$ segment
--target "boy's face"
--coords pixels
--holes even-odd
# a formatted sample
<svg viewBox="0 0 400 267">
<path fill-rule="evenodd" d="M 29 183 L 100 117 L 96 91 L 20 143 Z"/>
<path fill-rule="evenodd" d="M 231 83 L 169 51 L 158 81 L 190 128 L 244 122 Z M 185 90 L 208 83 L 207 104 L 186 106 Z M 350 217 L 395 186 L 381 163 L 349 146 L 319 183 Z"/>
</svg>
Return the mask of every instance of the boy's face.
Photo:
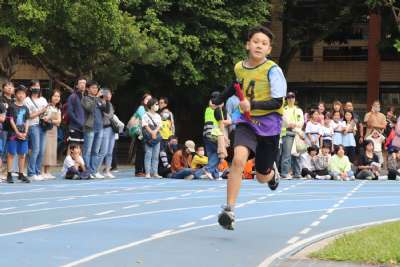
<svg viewBox="0 0 400 267">
<path fill-rule="evenodd" d="M 17 91 L 16 95 L 16 99 L 21 102 L 25 100 L 26 96 L 26 92 L 21 90 L 19 91 Z"/>
<path fill-rule="evenodd" d="M 271 41 L 269 37 L 265 34 L 260 32 L 256 33 L 255 33 L 247 43 L 246 48 L 249 52 L 249 54 L 250 58 L 258 60 L 262 60 L 266 58 L 271 52 L 272 48 L 271 45 Z"/>
<path fill-rule="evenodd" d="M 80 155 L 80 149 L 81 148 L 78 147 L 74 148 L 72 151 L 71 149 L 71 154 L 74 155 Z"/>
<path fill-rule="evenodd" d="M 13 95 L 14 93 L 14 86 L 11 84 L 7 84 L 4 88 L 4 94 L 9 95 Z"/>
<path fill-rule="evenodd" d="M 205 154 L 204 148 L 198 148 L 197 153 L 199 156 L 204 156 Z"/>
<path fill-rule="evenodd" d="M 96 85 L 90 85 L 92 86 L 88 87 L 88 94 L 92 96 L 96 96 L 98 93 L 98 86 Z"/>
<path fill-rule="evenodd" d="M 310 155 L 313 157 L 317 155 L 317 151 L 313 150 L 311 152 L 310 150 Z"/>
<path fill-rule="evenodd" d="M 328 148 L 322 148 L 322 153 L 324 156 L 329 154 L 330 153 L 330 149 Z"/>
</svg>

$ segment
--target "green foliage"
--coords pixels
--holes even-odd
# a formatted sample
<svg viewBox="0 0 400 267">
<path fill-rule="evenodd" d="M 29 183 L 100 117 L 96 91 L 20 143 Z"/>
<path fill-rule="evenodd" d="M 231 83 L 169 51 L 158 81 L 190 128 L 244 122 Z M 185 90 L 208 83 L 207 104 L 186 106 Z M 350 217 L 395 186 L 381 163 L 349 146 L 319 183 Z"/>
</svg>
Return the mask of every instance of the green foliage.
<svg viewBox="0 0 400 267">
<path fill-rule="evenodd" d="M 199 0 L 180 0 L 176 1 L 164 0 L 153 1 L 145 0 L 126 0 L 124 4 L 124 9 L 135 17 L 141 30 L 157 40 L 166 52 L 171 63 L 166 66 L 165 78 L 170 80 L 178 86 L 202 86 L 231 81 L 234 63 L 241 58 L 245 57 L 244 44 L 244 33 L 252 26 L 263 24 L 267 19 L 269 5 L 266 1 L 252 0 L 248 1 L 232 0 L 215 0 L 211 1 Z"/>
<path fill-rule="evenodd" d="M 396 40 L 396 44 L 395 42 L 394 47 L 398 50 L 396 51 L 400 52 L 400 40 Z"/>
<path fill-rule="evenodd" d="M 67 80 L 75 78 L 80 75 L 97 76 L 97 73 L 107 73 L 107 67 L 110 72 L 116 67 L 119 73 L 126 75 L 125 66 L 134 61 L 146 64 L 163 64 L 167 63 L 165 54 L 156 41 L 140 31 L 134 18 L 127 13 L 120 10 L 119 2 L 114 0 L 95 1 L 87 0 L 74 1 L 62 0 L 31 0 L 27 1 L 0 1 L 0 38 L 6 39 L 10 46 L 23 49 L 31 56 L 32 62 L 42 67 L 54 78 Z M 114 78 L 113 83 L 119 83 Z M 122 64 L 114 64 L 118 61 Z"/>
</svg>

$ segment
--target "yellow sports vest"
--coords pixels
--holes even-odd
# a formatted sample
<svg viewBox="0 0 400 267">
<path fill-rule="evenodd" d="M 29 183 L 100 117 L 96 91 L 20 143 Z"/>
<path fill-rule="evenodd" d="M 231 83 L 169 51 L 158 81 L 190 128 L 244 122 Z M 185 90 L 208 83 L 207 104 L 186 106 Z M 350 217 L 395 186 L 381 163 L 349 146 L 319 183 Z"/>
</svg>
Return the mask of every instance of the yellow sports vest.
<svg viewBox="0 0 400 267">
<path fill-rule="evenodd" d="M 236 64 L 234 69 L 237 81 L 242 82 L 242 87 L 244 95 L 249 101 L 267 101 L 272 99 L 271 94 L 271 89 L 268 74 L 271 68 L 277 65 L 276 63 L 271 60 L 267 60 L 266 62 L 254 68 L 247 68 L 243 66 L 243 61 L 241 61 Z M 251 110 L 251 116 L 263 116 L 272 113 L 276 113 L 283 114 L 283 104 L 279 109 L 273 110 Z"/>
</svg>

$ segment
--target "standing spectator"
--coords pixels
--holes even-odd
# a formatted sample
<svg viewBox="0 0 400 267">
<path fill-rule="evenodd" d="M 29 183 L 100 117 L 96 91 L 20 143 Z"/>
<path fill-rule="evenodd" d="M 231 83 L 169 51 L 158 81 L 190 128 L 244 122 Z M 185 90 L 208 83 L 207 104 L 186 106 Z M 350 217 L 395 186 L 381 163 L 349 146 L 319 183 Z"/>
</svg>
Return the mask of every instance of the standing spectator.
<svg viewBox="0 0 400 267">
<path fill-rule="evenodd" d="M 387 112 L 386 115 L 387 126 L 386 127 L 383 134 L 385 137 L 389 136 L 389 135 L 391 131 L 394 127 L 396 123 L 396 117 L 394 113 L 393 107 L 390 107 Z"/>
<path fill-rule="evenodd" d="M 161 138 L 160 134 L 161 122 L 161 118 L 159 114 L 158 115 L 159 105 L 157 98 L 151 98 L 147 104 L 148 112 L 145 113 L 142 118 L 143 134 L 144 138 L 145 154 L 144 164 L 145 168 L 145 177 L 148 178 L 153 177 L 158 178 L 162 178 L 158 173 L 158 167 L 160 151 L 160 146 Z"/>
<path fill-rule="evenodd" d="M 171 178 L 180 179 L 185 179 L 190 180 L 194 178 L 193 171 L 191 168 L 192 157 L 192 153 L 196 152 L 195 151 L 195 144 L 193 141 L 189 140 L 187 142 L 186 140 L 184 147 L 176 152 L 173 156 L 171 165 L 171 169 L 172 173 Z"/>
<path fill-rule="evenodd" d="M 116 178 L 111 172 L 111 166 L 113 154 L 115 143 L 115 138 L 116 132 L 112 126 L 112 120 L 114 116 L 115 111 L 113 106 L 111 102 L 112 98 L 112 94 L 110 90 L 106 88 L 103 88 L 100 93 L 101 97 L 106 104 L 106 110 L 109 112 L 103 112 L 103 137 L 100 150 L 99 163 L 99 168 L 101 168 L 103 161 L 105 166 L 103 175 L 108 178 Z"/>
<path fill-rule="evenodd" d="M 159 109 L 161 112 L 166 109 L 169 113 L 169 119 L 171 122 L 171 127 L 172 135 L 175 135 L 175 122 L 173 113 L 170 110 L 168 104 L 169 106 L 169 101 L 167 97 L 160 97 L 159 102 Z"/>
<path fill-rule="evenodd" d="M 231 118 L 232 123 L 229 128 L 228 136 L 231 144 L 234 144 L 234 138 L 235 134 L 236 124 L 239 119 L 241 114 L 240 111 L 239 105 L 240 101 L 238 97 L 236 95 L 232 95 L 234 96 L 229 97 L 225 105 L 227 113 L 227 117 Z M 232 160 L 234 151 L 233 145 L 228 146 L 228 158 L 227 158 L 229 161 Z"/>
<path fill-rule="evenodd" d="M 400 178 L 400 155 L 399 150 L 395 149 L 392 153 L 389 154 L 388 159 L 388 179 L 391 180 L 396 180 L 399 176 Z"/>
<path fill-rule="evenodd" d="M 46 111 L 48 107 L 48 103 L 46 99 L 41 96 L 41 90 L 39 81 L 33 79 L 30 84 L 30 97 L 25 98 L 24 104 L 29 110 L 30 117 L 28 121 L 29 127 L 28 137 L 30 150 L 32 151 L 28 157 L 28 177 L 34 180 L 44 180 L 41 174 L 42 162 L 44 153 L 46 138 L 46 132 L 44 128 L 40 126 L 40 121 L 48 122 L 48 118 L 43 116 Z"/>
<path fill-rule="evenodd" d="M 324 122 L 326 111 L 325 103 L 323 102 L 319 102 L 318 107 L 318 114 L 319 112 L 318 122 L 322 125 L 324 125 Z"/>
<path fill-rule="evenodd" d="M 378 130 L 382 134 L 385 129 L 387 124 L 385 115 L 384 114 L 380 112 L 380 105 L 379 101 L 374 101 L 374 102 L 371 108 L 371 111 L 366 114 L 364 118 L 364 122 L 366 125 L 366 130 L 365 137 L 367 137 L 371 134 L 374 129 Z"/>
<path fill-rule="evenodd" d="M 83 97 L 84 93 L 86 89 L 86 84 L 87 82 L 85 78 L 79 78 L 75 86 L 75 91 L 68 97 L 66 105 L 66 111 L 63 115 L 63 122 L 68 124 L 68 140 L 67 138 L 69 144 L 76 144 L 81 145 L 84 143 L 83 132 L 83 126 L 85 121 L 84 112 L 81 101 Z"/>
<path fill-rule="evenodd" d="M 212 174 L 213 178 L 217 179 L 219 175 L 218 169 L 217 168 L 219 163 L 217 139 L 213 137 L 213 133 L 214 129 L 219 129 L 219 124 L 215 116 L 216 108 L 211 102 L 213 99 L 217 99 L 220 93 L 218 92 L 213 92 L 211 95 L 211 99 L 205 113 L 204 119 L 204 123 L 203 138 L 208 158 L 208 163 L 206 167 L 208 172 Z"/>
<path fill-rule="evenodd" d="M 357 173 L 356 178 L 359 179 L 377 180 L 379 176 L 380 168 L 381 164 L 380 166 L 379 160 L 376 154 L 374 154 L 374 143 L 370 140 L 366 140 L 365 143 L 365 147 L 364 154 L 362 154 L 359 161 L 359 165 L 357 169 Z"/>
<path fill-rule="evenodd" d="M 58 90 L 54 90 L 50 99 L 50 103 L 45 114 L 48 119 L 48 122 L 52 125 L 51 129 L 46 131 L 46 144 L 44 156 L 43 165 L 44 169 L 43 178 L 48 179 L 56 179 L 49 171 L 50 167 L 57 165 L 57 141 L 58 135 L 57 137 L 58 128 L 61 123 L 61 112 L 60 108 L 61 92 Z"/>
<path fill-rule="evenodd" d="M 163 148 L 165 149 L 160 151 L 160 157 L 158 170 L 158 174 L 161 176 L 166 178 L 170 176 L 171 172 L 171 164 L 172 158 L 174 154 L 178 149 L 178 141 L 177 137 L 173 136 L 171 136 L 168 141 L 167 147 Z"/>
<path fill-rule="evenodd" d="M 352 170 L 351 169 L 351 163 L 348 158 L 345 154 L 345 150 L 343 145 L 339 145 L 335 147 L 334 154 L 329 161 L 329 165 L 328 169 L 331 176 L 333 180 L 346 180 L 344 181 L 353 180 L 354 178 L 354 174 Z"/>
<path fill-rule="evenodd" d="M 341 102 L 337 100 L 333 102 L 332 108 L 332 112 L 340 112 L 341 116 L 343 116 L 343 107 Z"/>
<path fill-rule="evenodd" d="M 356 141 L 358 140 L 358 144 L 363 144 L 364 140 L 364 127 L 363 122 L 360 118 L 358 114 L 355 111 L 354 113 L 354 108 L 352 102 L 346 102 L 345 106 L 344 111 L 348 111 L 352 113 L 353 113 L 353 118 L 356 124 L 359 135 L 359 137 Z"/>
<path fill-rule="evenodd" d="M 4 120 L 2 121 L 6 123 L 0 123 L 1 126 L 0 131 L 0 151 L 2 151 L 0 158 L 0 167 L 1 169 L 2 165 L 4 159 L 4 162 L 7 156 L 6 150 L 7 146 L 6 147 L 7 139 L 7 134 L 10 129 L 10 125 L 8 121 L 5 121 L 6 113 L 8 108 L 15 102 L 14 95 L 14 86 L 12 82 L 10 81 L 5 81 L 2 86 L 2 93 L 0 97 L 0 114 L 4 114 Z M 0 174 L 1 178 L 5 177 L 4 176 L 3 173 Z M 1 116 L 3 115 L 0 115 L 0 122 L 1 120 Z"/>
<path fill-rule="evenodd" d="M 289 178 L 289 169 L 291 168 L 294 177 L 300 177 L 301 173 L 300 166 L 299 157 L 293 156 L 291 152 L 295 137 L 297 132 L 301 130 L 304 124 L 304 120 L 303 111 L 295 105 L 295 95 L 292 91 L 287 94 L 287 105 L 284 109 L 283 116 L 282 141 L 281 169 L 281 178 Z"/>
<path fill-rule="evenodd" d="M 319 141 L 320 143 L 320 138 L 322 134 L 322 128 L 320 123 L 318 123 L 318 121 L 319 115 L 318 110 L 313 109 L 309 112 L 310 120 L 306 125 L 305 133 L 307 137 L 310 146 L 314 145 L 318 147 L 319 148 L 320 146 Z"/>
<path fill-rule="evenodd" d="M 331 115 L 332 114 L 328 112 L 325 114 L 324 123 L 322 126 L 322 130 L 321 141 L 322 146 L 325 146 L 330 147 L 331 152 L 332 151 L 333 145 L 333 136 L 334 132 L 332 124 Z"/>
<path fill-rule="evenodd" d="M 130 153 L 132 156 L 132 162 L 134 162 L 135 170 L 135 176 L 140 177 L 145 177 L 144 162 L 144 145 L 142 142 L 142 138 L 141 134 L 136 134 L 132 135 L 131 134 L 132 140 L 130 147 Z M 148 102 L 152 97 L 149 93 L 145 93 L 142 98 L 141 103 L 130 120 L 131 122 L 133 119 L 134 123 L 133 128 L 137 128 L 137 130 L 134 129 L 135 132 L 141 132 L 142 126 L 142 119 L 146 111 Z M 128 129 L 130 124 L 128 123 Z"/>
<path fill-rule="evenodd" d="M 383 164 L 384 160 L 382 149 L 382 145 L 385 141 L 385 137 L 378 131 L 377 130 L 373 130 L 371 135 L 366 138 L 366 140 L 369 140 L 373 142 L 374 148 L 374 153 L 378 158 L 378 162 L 381 164 Z"/>
<path fill-rule="evenodd" d="M 103 112 L 109 113 L 106 103 L 98 97 L 99 90 L 97 82 L 93 81 L 88 81 L 86 84 L 88 95 L 82 98 L 82 106 L 85 112 L 85 120 L 83 128 L 84 136 L 83 154 L 83 158 L 85 162 L 85 166 L 90 174 L 91 178 L 104 178 L 104 176 L 97 172 L 96 172 L 100 163 L 100 150 L 103 138 Z"/>
<path fill-rule="evenodd" d="M 174 127 L 172 118 L 172 114 L 168 108 L 164 107 L 161 111 L 160 113 L 162 121 L 161 124 L 160 132 L 161 136 L 162 137 L 160 150 L 164 150 L 165 148 L 168 144 L 169 137 L 173 136 L 174 134 Z"/>
<path fill-rule="evenodd" d="M 28 152 L 28 140 L 27 140 L 29 128 L 28 117 L 29 119 L 29 109 L 24 105 L 24 101 L 26 97 L 26 88 L 21 85 L 15 90 L 16 98 L 16 102 L 12 104 L 9 108 L 7 112 L 7 118 L 10 124 L 10 130 L 8 131 L 8 135 L 7 150 L 8 154 L 7 159 L 7 183 L 13 183 L 13 180 L 11 172 L 13 165 L 13 160 L 15 155 L 18 154 L 18 160 L 19 174 L 18 179 L 25 183 L 29 183 L 31 181 L 26 177 L 24 176 L 23 172 L 25 165 L 25 159 Z"/>
<path fill-rule="evenodd" d="M 344 126 L 342 139 L 342 143 L 345 148 L 346 155 L 348 156 L 351 163 L 355 163 L 356 143 L 355 138 L 356 128 L 356 124 L 353 118 L 353 114 L 352 112 L 346 111 L 344 114 Z"/>
<path fill-rule="evenodd" d="M 335 150 L 335 147 L 343 144 L 343 139 L 344 123 L 342 120 L 341 113 L 338 111 L 334 111 L 332 115 L 332 119 L 333 119 L 331 123 L 334 133 L 333 136 L 333 144 Z"/>
</svg>

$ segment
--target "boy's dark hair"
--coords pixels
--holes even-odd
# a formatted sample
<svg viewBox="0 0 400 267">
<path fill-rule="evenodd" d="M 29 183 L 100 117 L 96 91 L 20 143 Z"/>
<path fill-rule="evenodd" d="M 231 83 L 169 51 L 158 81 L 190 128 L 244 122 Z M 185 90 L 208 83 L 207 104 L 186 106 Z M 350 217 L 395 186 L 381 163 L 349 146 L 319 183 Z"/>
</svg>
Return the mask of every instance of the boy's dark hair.
<svg viewBox="0 0 400 267">
<path fill-rule="evenodd" d="M 167 97 L 160 97 L 159 101 L 163 100 L 167 106 L 169 103 L 169 101 Z"/>
<path fill-rule="evenodd" d="M 27 90 L 27 89 L 24 85 L 20 84 L 20 86 L 19 84 L 15 90 L 15 94 L 20 91 L 24 91 L 26 94 Z"/>
<path fill-rule="evenodd" d="M 158 99 L 156 98 L 152 98 L 148 101 L 147 106 L 147 108 L 150 110 L 152 106 L 158 102 Z"/>
<path fill-rule="evenodd" d="M 79 148 L 81 147 L 77 144 L 72 144 L 69 146 L 70 150 L 71 151 L 72 151 L 78 148 Z"/>
<path fill-rule="evenodd" d="M 173 135 L 169 137 L 168 140 L 169 141 L 173 140 L 174 139 L 178 140 L 178 138 L 174 135 Z"/>
<path fill-rule="evenodd" d="M 340 149 L 346 150 L 345 149 L 343 145 L 338 145 L 334 147 L 334 154 L 337 154 Z"/>
<path fill-rule="evenodd" d="M 90 87 L 95 85 L 98 86 L 98 83 L 97 82 L 93 80 L 89 80 L 88 82 L 87 80 L 86 87 L 86 88 L 90 88 Z"/>
<path fill-rule="evenodd" d="M 197 146 L 196 151 L 197 151 L 201 148 L 204 150 L 205 149 L 204 146 L 200 145 L 201 146 Z"/>
<path fill-rule="evenodd" d="M 313 145 L 307 148 L 308 155 L 309 154 L 313 151 L 316 151 L 318 155 L 319 151 L 319 148 L 315 145 Z"/>
<path fill-rule="evenodd" d="M 2 85 L 2 89 L 3 89 L 8 85 L 13 85 L 13 82 L 9 80 L 5 80 L 3 84 Z"/>
<path fill-rule="evenodd" d="M 33 79 L 35 80 L 31 80 L 29 84 L 29 87 L 31 87 L 38 83 L 41 83 L 39 82 L 41 81 L 37 80 Z"/>
<path fill-rule="evenodd" d="M 78 79 L 76 81 L 76 85 L 77 85 L 79 81 L 83 80 L 87 81 L 87 79 L 85 77 L 81 76 L 82 77 L 78 77 Z"/>
<path fill-rule="evenodd" d="M 247 38 L 247 41 L 250 41 L 253 36 L 257 33 L 263 33 L 269 37 L 271 45 L 274 39 L 274 35 L 270 29 L 264 26 L 257 26 L 249 30 Z"/>
<path fill-rule="evenodd" d="M 374 144 L 372 140 L 365 140 L 364 142 L 364 146 L 365 150 L 366 148 L 369 144 L 373 144 L 372 145 L 374 148 Z"/>
</svg>

